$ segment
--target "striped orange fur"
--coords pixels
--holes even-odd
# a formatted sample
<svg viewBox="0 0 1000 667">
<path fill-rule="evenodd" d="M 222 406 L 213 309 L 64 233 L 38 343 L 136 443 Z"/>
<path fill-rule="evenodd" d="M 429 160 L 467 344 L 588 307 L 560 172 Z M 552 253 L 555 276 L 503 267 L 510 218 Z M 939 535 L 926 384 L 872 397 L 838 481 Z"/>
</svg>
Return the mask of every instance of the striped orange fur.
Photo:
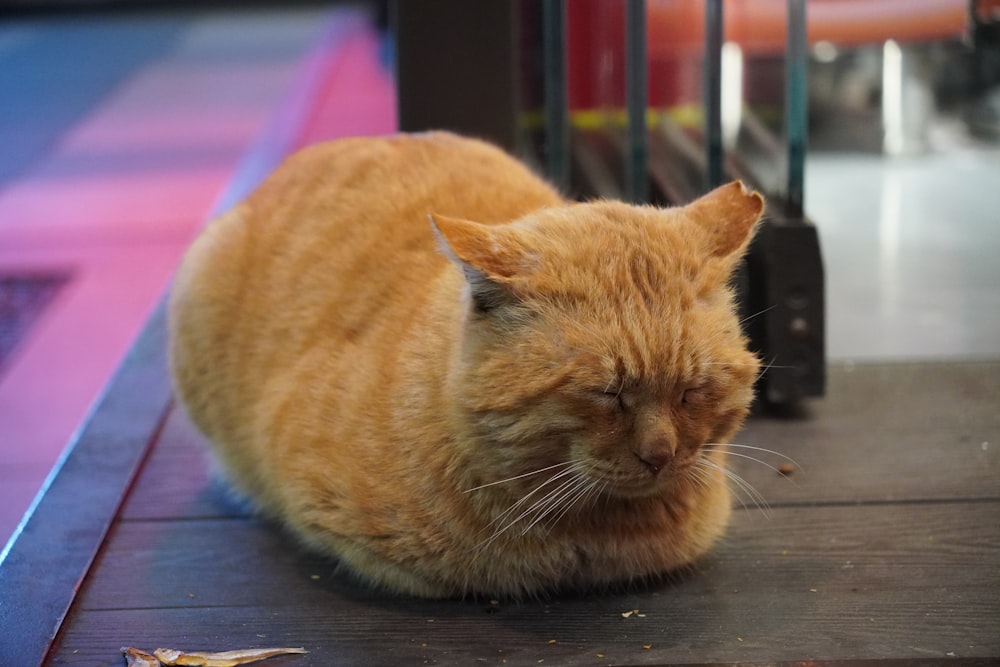
<svg viewBox="0 0 1000 667">
<path fill-rule="evenodd" d="M 704 444 L 729 442 L 746 415 L 759 367 L 740 330 L 728 281 L 763 211 L 763 198 L 732 182 L 681 208 L 637 207 L 614 201 L 568 202 L 524 166 L 489 144 L 444 133 L 337 141 L 312 147 L 293 156 L 244 201 L 209 225 L 188 251 L 177 276 L 170 303 L 171 367 L 178 395 L 195 423 L 205 432 L 233 485 L 308 544 L 385 589 L 420 596 L 524 596 L 572 587 L 597 588 L 657 575 L 692 562 L 721 536 L 731 510 L 723 450 Z"/>
</svg>

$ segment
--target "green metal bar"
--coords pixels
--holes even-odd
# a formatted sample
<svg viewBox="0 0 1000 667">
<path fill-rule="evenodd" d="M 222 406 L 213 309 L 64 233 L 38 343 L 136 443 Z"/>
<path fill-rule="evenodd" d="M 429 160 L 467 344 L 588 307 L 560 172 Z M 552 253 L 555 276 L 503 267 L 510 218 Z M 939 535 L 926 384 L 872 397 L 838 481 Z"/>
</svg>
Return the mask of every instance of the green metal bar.
<svg viewBox="0 0 1000 667">
<path fill-rule="evenodd" d="M 806 87 L 807 63 L 806 0 L 788 0 L 788 26 L 786 52 L 786 74 L 785 109 L 788 170 L 786 201 L 786 214 L 789 219 L 798 220 L 803 218 L 804 194 L 804 173 L 807 144 L 807 91 Z"/>
<path fill-rule="evenodd" d="M 543 0 L 543 45 L 544 105 L 546 173 L 553 183 L 564 190 L 569 184 L 569 139 L 566 37 L 566 9 L 565 0 Z"/>
<path fill-rule="evenodd" d="M 646 119 L 648 90 L 647 86 L 646 9 L 644 0 L 626 0 L 626 87 L 628 126 L 625 187 L 627 199 L 634 202 L 644 202 L 648 200 L 648 140 Z"/>
<path fill-rule="evenodd" d="M 707 186 L 713 188 L 723 183 L 724 177 L 723 159 L 724 161 L 721 111 L 721 59 L 723 40 L 723 0 L 707 0 L 705 4 L 705 62 L 704 71 L 705 139 L 707 156 Z"/>
</svg>

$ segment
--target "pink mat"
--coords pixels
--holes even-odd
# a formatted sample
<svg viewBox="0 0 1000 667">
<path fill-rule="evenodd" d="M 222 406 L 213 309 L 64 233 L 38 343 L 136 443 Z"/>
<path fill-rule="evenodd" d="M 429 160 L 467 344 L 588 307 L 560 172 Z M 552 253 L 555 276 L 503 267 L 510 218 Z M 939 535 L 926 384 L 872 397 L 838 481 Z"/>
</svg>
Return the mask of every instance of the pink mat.
<svg viewBox="0 0 1000 667">
<path fill-rule="evenodd" d="M 212 64 L 158 62 L 139 72 L 67 132 L 44 160 L 0 191 L 0 271 L 69 271 L 73 277 L 39 318 L 0 375 L 0 546 L 11 533 L 165 290 L 184 249 L 210 213 L 250 158 L 246 149 L 282 132 L 283 151 L 337 136 L 390 133 L 396 129 L 393 81 L 378 61 L 378 37 L 354 14 L 341 19 L 333 17 L 330 30 L 299 64 L 252 62 L 222 69 Z"/>
</svg>

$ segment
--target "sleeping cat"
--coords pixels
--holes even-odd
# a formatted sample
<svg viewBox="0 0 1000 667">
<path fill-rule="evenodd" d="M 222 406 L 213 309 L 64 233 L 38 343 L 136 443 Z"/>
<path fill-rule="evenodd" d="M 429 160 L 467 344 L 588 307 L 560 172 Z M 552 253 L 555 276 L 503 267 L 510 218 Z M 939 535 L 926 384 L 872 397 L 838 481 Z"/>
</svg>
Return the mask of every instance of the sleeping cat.
<svg viewBox="0 0 1000 667">
<path fill-rule="evenodd" d="M 178 273 L 170 304 L 171 366 L 178 394 L 193 420 L 208 436 L 233 485 L 307 543 L 387 590 L 431 598 L 471 595 L 518 597 L 569 588 L 598 588 L 651 577 L 693 562 L 723 533 L 730 511 L 724 447 L 746 416 L 759 366 L 740 331 L 728 282 L 748 243 L 764 206 L 762 197 L 732 182 L 681 208 L 636 207 L 615 201 L 568 202 L 520 163 L 484 142 L 438 133 L 341 140 L 311 147 L 286 160 L 249 198 L 211 223 L 189 250 Z"/>
</svg>

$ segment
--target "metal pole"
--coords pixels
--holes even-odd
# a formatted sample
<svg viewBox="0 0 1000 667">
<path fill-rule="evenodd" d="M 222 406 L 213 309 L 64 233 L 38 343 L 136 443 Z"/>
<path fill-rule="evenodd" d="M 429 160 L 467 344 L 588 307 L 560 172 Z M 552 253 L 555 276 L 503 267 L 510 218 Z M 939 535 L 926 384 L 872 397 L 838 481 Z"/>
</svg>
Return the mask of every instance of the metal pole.
<svg viewBox="0 0 1000 667">
<path fill-rule="evenodd" d="M 550 180 L 560 188 L 565 189 L 569 184 L 569 139 L 566 49 L 566 11 L 565 0 L 545 0 L 543 4 L 543 39 L 544 113 L 546 152 L 546 171 Z"/>
<path fill-rule="evenodd" d="M 788 174 L 786 200 L 786 216 L 793 220 L 801 220 L 803 216 L 804 196 L 804 169 L 807 146 L 807 91 L 806 87 L 807 67 L 807 41 L 806 0 L 788 0 L 788 25 L 786 55 L 786 107 L 785 112 L 788 154 Z"/>
<path fill-rule="evenodd" d="M 723 150 L 721 100 L 721 59 L 723 40 L 723 0 L 707 0 L 705 6 L 706 10 L 705 21 L 705 68 L 704 72 L 705 102 L 705 136 L 707 156 L 707 172 L 708 187 L 713 188 L 723 183 L 724 176 L 723 161 L 724 157 Z"/>
<path fill-rule="evenodd" d="M 625 187 L 627 199 L 634 202 L 644 202 L 648 200 L 648 140 L 646 119 L 648 102 L 647 80 L 646 11 L 644 0 L 626 0 L 626 87 L 628 126 Z"/>
</svg>

